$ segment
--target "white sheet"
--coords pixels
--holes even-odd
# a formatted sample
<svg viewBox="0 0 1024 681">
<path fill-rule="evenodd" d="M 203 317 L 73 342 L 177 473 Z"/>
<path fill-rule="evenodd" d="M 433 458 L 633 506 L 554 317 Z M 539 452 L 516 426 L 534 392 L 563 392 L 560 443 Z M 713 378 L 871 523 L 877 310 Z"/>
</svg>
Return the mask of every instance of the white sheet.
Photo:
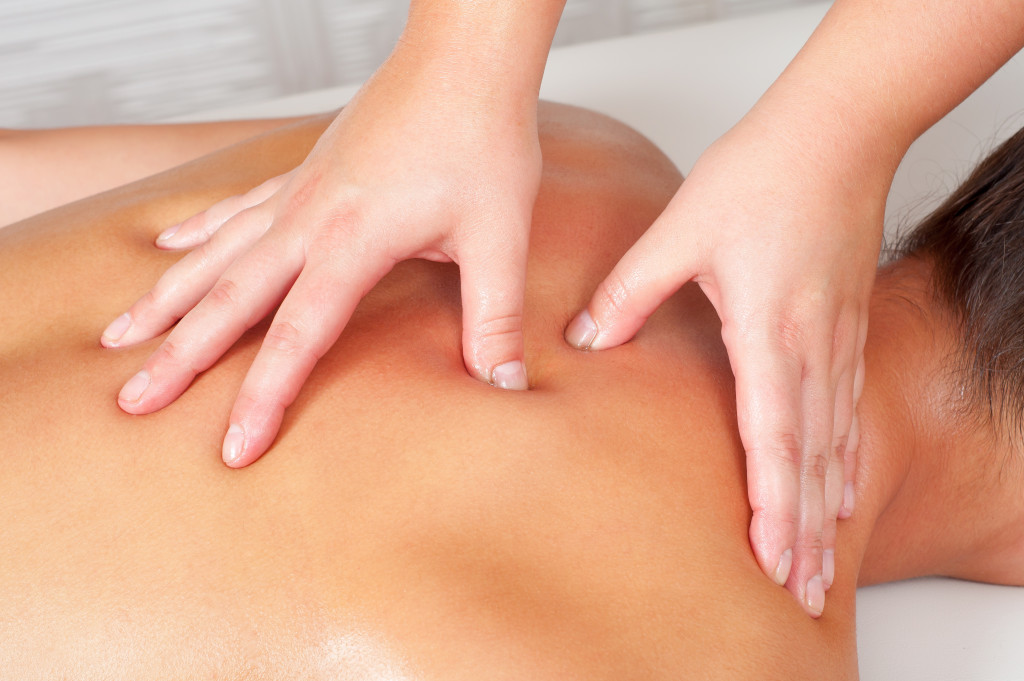
<svg viewBox="0 0 1024 681">
<path fill-rule="evenodd" d="M 703 149 L 738 120 L 750 107 L 796 53 L 827 10 L 828 4 L 814 4 L 750 17 L 557 49 L 551 54 L 542 89 L 543 98 L 594 108 L 627 122 L 657 143 L 686 172 Z M 923 579 L 859 590 L 858 597 L 858 641 L 862 680 L 871 681 L 1024 681 L 1024 588 L 995 587 L 940 579 Z M 894 181 L 887 212 L 887 233 L 901 222 L 920 217 L 942 197 L 984 153 L 1024 124 L 1024 53 L 1016 57 L 975 94 L 920 139 L 909 151 Z M 197 119 L 290 115 L 324 110 L 345 104 L 356 88 L 344 87 L 188 117 Z"/>
</svg>

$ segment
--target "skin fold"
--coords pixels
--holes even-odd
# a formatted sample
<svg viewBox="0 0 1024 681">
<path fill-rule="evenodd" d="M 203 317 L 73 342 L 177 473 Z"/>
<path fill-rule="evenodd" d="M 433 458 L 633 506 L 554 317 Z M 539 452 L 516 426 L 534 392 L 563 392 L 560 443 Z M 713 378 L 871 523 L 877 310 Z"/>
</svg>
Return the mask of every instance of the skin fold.
<svg viewBox="0 0 1024 681">
<path fill-rule="evenodd" d="M 398 265 L 367 295 L 284 419 L 280 439 L 261 461 L 243 470 L 228 469 L 215 454 L 235 394 L 267 328 L 258 324 L 176 402 L 152 415 L 130 416 L 116 406 L 117 391 L 162 338 L 125 349 L 102 349 L 96 341 L 105 324 L 151 286 L 179 255 L 153 248 L 158 232 L 227 196 L 242 193 L 300 162 L 330 117 L 287 126 L 156 176 L 0 229 L 0 434 L 0 667 L 22 678 L 408 679 L 855 679 L 855 585 L 933 573 L 1014 584 L 1021 574 L 1024 518 L 1019 468 L 994 465 L 1016 445 L 958 412 L 943 359 L 954 341 L 947 318 L 931 301 L 926 261 L 902 261 L 881 273 L 873 294 L 863 396 L 856 515 L 838 525 L 835 577 L 824 616 L 813 621 L 786 591 L 765 580 L 749 545 L 745 455 L 736 426 L 734 383 L 715 310 L 696 286 L 685 286 L 654 314 L 633 341 L 605 352 L 582 353 L 565 344 L 562 331 L 602 278 L 671 198 L 683 179 L 665 156 L 635 132 L 602 116 L 569 107 L 542 105 L 539 120 L 544 167 L 532 228 L 523 324 L 531 391 L 496 391 L 463 370 L 458 267 L 415 259 Z"/>
</svg>

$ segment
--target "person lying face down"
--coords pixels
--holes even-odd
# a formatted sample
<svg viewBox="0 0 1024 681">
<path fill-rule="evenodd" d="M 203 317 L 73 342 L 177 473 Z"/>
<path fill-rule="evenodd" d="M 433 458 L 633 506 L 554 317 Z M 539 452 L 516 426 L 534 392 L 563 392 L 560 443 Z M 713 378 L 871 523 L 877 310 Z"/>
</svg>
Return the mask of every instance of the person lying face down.
<svg viewBox="0 0 1024 681">
<path fill-rule="evenodd" d="M 732 378 L 715 313 L 696 286 L 687 286 L 655 314 L 634 341 L 614 350 L 584 354 L 564 344 L 562 329 L 605 273 L 667 202 L 683 178 L 655 146 L 619 123 L 581 109 L 545 104 L 541 110 L 544 174 L 532 232 L 525 324 L 531 391 L 495 391 L 468 376 L 461 365 L 458 269 L 417 260 L 401 264 L 365 298 L 339 342 L 318 365 L 268 456 L 244 471 L 227 470 L 210 447 L 263 334 L 258 326 L 174 404 L 148 417 L 128 417 L 114 403 L 119 386 L 158 343 L 105 351 L 95 341 L 107 320 L 149 288 L 177 255 L 153 249 L 152 240 L 165 226 L 293 166 L 316 140 L 325 118 L 285 127 L 165 173 L 0 229 L 0 385 L 0 519 L 0 666 L 15 678 L 77 678 L 610 679 L 856 679 L 855 586 L 931 573 L 1009 584 L 1024 584 L 1024 483 L 1020 461 L 1020 314 L 1024 283 L 1019 278 L 1024 136 L 1018 134 L 927 223 L 877 276 L 867 343 L 856 502 L 852 518 L 840 522 L 828 606 L 820 620 L 811 620 L 786 592 L 764 579 L 749 547 L 744 455 L 736 430 Z"/>
</svg>

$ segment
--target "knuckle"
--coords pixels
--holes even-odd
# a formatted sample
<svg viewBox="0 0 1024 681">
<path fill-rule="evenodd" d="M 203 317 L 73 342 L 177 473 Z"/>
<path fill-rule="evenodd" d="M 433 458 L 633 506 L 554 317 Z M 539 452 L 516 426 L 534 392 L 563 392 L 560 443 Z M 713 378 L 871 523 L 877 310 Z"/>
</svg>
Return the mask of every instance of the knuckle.
<svg viewBox="0 0 1024 681">
<path fill-rule="evenodd" d="M 350 229 L 355 225 L 361 224 L 365 216 L 365 212 L 361 207 L 359 202 L 351 198 L 347 198 L 335 204 L 332 208 L 326 215 L 324 224 L 335 229 Z"/>
<path fill-rule="evenodd" d="M 204 242 L 173 266 L 169 272 L 175 272 L 176 281 L 186 282 L 193 277 L 209 271 L 216 266 L 219 252 L 224 244 L 225 236 L 217 231 L 210 240 Z"/>
<path fill-rule="evenodd" d="M 776 320 L 773 329 L 779 349 L 792 356 L 797 356 L 801 354 L 806 345 L 807 331 L 807 324 L 803 319 L 787 314 L 781 314 Z"/>
<path fill-rule="evenodd" d="M 808 323 L 796 310 L 788 309 L 775 304 L 765 303 L 757 307 L 746 308 L 730 317 L 729 322 L 735 326 L 736 339 L 741 342 L 742 346 L 758 352 L 767 352 L 780 360 L 797 362 L 806 352 L 808 334 Z"/>
<path fill-rule="evenodd" d="M 277 354 L 296 360 L 313 361 L 319 359 L 318 355 L 312 350 L 299 328 L 289 321 L 274 321 L 266 333 L 263 346 Z"/>
<path fill-rule="evenodd" d="M 226 238 L 236 238 L 240 236 L 246 240 L 251 242 L 268 231 L 273 221 L 273 214 L 261 204 L 252 207 L 240 206 L 238 211 L 226 217 L 223 221 L 209 225 L 208 233 L 212 238 L 223 232 Z"/>
<path fill-rule="evenodd" d="M 813 556 L 820 559 L 824 546 L 824 531 L 823 527 L 809 527 L 805 525 L 798 531 L 795 544 L 795 550 L 801 554 Z"/>
<path fill-rule="evenodd" d="M 840 462 L 844 460 L 849 440 L 849 434 L 844 435 L 838 435 L 833 438 L 831 452 L 832 460 Z"/>
<path fill-rule="evenodd" d="M 790 536 L 795 536 L 798 529 L 798 515 L 795 510 L 788 508 L 783 508 L 773 513 L 773 519 L 778 526 L 782 529 L 785 535 Z"/>
<path fill-rule="evenodd" d="M 297 183 L 284 199 L 282 208 L 285 213 L 296 213 L 301 214 L 318 195 L 319 186 L 324 178 L 322 171 L 318 168 L 312 168 L 305 176 L 302 182 Z"/>
<path fill-rule="evenodd" d="M 152 312 L 161 308 L 165 299 L 165 292 L 167 286 L 161 278 L 154 287 L 146 292 L 135 304 L 132 308 L 132 314 L 136 321 L 140 321 L 146 317 Z"/>
<path fill-rule="evenodd" d="M 627 311 L 627 302 L 630 297 L 631 290 L 624 276 L 616 269 L 611 272 L 597 290 L 597 297 L 598 307 L 604 311 L 606 315 L 619 318 L 625 315 Z"/>
<path fill-rule="evenodd" d="M 154 330 L 157 325 L 163 328 L 184 315 L 183 296 L 187 296 L 187 292 L 183 293 L 182 289 L 187 283 L 180 280 L 173 271 L 169 271 L 157 281 L 157 283 L 134 303 L 130 311 L 135 322 L 143 328 Z"/>
<path fill-rule="evenodd" d="M 379 230 L 365 230 L 360 227 L 366 223 L 365 212 L 352 201 L 342 201 L 318 221 L 309 238 L 307 252 L 307 257 L 320 256 L 332 258 L 339 258 L 348 263 L 373 251 L 377 240 L 383 238 Z"/>
<path fill-rule="evenodd" d="M 820 483 L 826 479 L 829 463 L 829 458 L 822 452 L 807 454 L 802 461 L 801 472 L 804 479 L 820 486 Z"/>
<path fill-rule="evenodd" d="M 797 533 L 799 516 L 796 506 L 780 503 L 778 499 L 773 498 L 763 498 L 760 503 L 752 506 L 752 511 L 766 522 L 783 530 L 785 534 L 792 536 Z"/>
<path fill-rule="evenodd" d="M 182 225 L 182 229 L 206 243 L 234 214 L 229 208 L 222 203 L 214 206 L 192 217 Z"/>
<path fill-rule="evenodd" d="M 162 342 L 155 352 L 153 360 L 155 365 L 169 367 L 174 371 L 182 372 L 183 371 L 191 376 L 198 374 L 198 370 L 194 366 L 184 346 L 169 338 Z"/>
<path fill-rule="evenodd" d="M 246 429 L 256 440 L 265 439 L 268 435 L 272 438 L 276 428 L 273 424 L 279 420 L 290 403 L 288 397 L 275 391 L 260 391 L 251 386 L 244 386 L 239 393 L 232 409 L 232 420 L 238 419 L 246 424 Z"/>
<path fill-rule="evenodd" d="M 240 417 L 241 419 L 246 421 L 261 420 L 264 416 L 266 409 L 264 401 L 260 399 L 260 394 L 249 390 L 244 384 L 236 399 L 232 412 L 232 418 Z"/>
<path fill-rule="evenodd" d="M 183 229 L 200 239 L 207 240 L 216 233 L 221 226 L 228 221 L 231 216 L 227 211 L 215 211 L 212 207 L 211 209 L 199 214 L 183 225 Z"/>
<path fill-rule="evenodd" d="M 208 293 L 206 298 L 209 304 L 220 310 L 229 310 L 237 307 L 240 303 L 240 290 L 237 284 L 232 280 L 225 278 L 221 278 Z"/>
<path fill-rule="evenodd" d="M 523 317 L 521 313 L 511 313 L 482 320 L 478 326 L 476 333 L 477 339 L 482 342 L 492 343 L 507 340 L 516 340 L 522 332 Z"/>
<path fill-rule="evenodd" d="M 860 321 L 856 315 L 847 313 L 848 314 L 841 314 L 835 323 L 832 336 L 833 354 L 840 357 L 844 354 L 851 354 L 855 348 L 859 333 L 859 329 Z"/>
<path fill-rule="evenodd" d="M 802 444 L 799 437 L 793 433 L 784 433 L 775 437 L 772 443 L 761 448 L 755 448 L 752 453 L 756 457 L 763 456 L 768 459 L 768 464 L 773 464 L 794 472 L 801 470 L 802 464 Z"/>
</svg>

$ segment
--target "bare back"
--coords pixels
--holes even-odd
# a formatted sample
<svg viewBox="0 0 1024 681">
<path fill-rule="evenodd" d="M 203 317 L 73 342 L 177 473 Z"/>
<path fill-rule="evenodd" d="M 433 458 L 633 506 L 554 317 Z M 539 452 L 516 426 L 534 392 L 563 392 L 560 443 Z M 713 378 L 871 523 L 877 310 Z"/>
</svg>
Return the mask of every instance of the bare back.
<svg viewBox="0 0 1024 681">
<path fill-rule="evenodd" d="M 97 342 L 104 325 L 150 287 L 176 256 L 151 247 L 159 230 L 218 200 L 295 166 L 309 150 L 326 119 L 280 130 L 147 180 L 68 206 L 0 232 L 0 462 L 0 668 L 18 670 L 17 678 L 73 678 L 612 679 L 856 678 L 853 623 L 854 584 L 837 582 L 822 620 L 808 619 L 787 592 L 765 580 L 749 549 L 743 453 L 736 432 L 732 379 L 714 311 L 692 286 L 658 311 L 634 342 L 614 350 L 583 354 L 564 345 L 562 329 L 596 284 L 666 204 L 682 177 L 651 144 L 619 123 L 569 107 L 544 106 L 540 115 L 545 172 L 534 216 L 525 323 L 531 391 L 511 394 L 479 383 L 461 367 L 458 268 L 419 261 L 400 264 L 364 301 L 338 343 L 316 368 L 267 457 L 238 472 L 222 466 L 217 451 L 231 403 L 266 326 L 258 326 L 171 406 L 145 418 L 126 415 L 115 406 L 116 391 L 161 339 L 128 350 L 102 350 Z"/>
</svg>

